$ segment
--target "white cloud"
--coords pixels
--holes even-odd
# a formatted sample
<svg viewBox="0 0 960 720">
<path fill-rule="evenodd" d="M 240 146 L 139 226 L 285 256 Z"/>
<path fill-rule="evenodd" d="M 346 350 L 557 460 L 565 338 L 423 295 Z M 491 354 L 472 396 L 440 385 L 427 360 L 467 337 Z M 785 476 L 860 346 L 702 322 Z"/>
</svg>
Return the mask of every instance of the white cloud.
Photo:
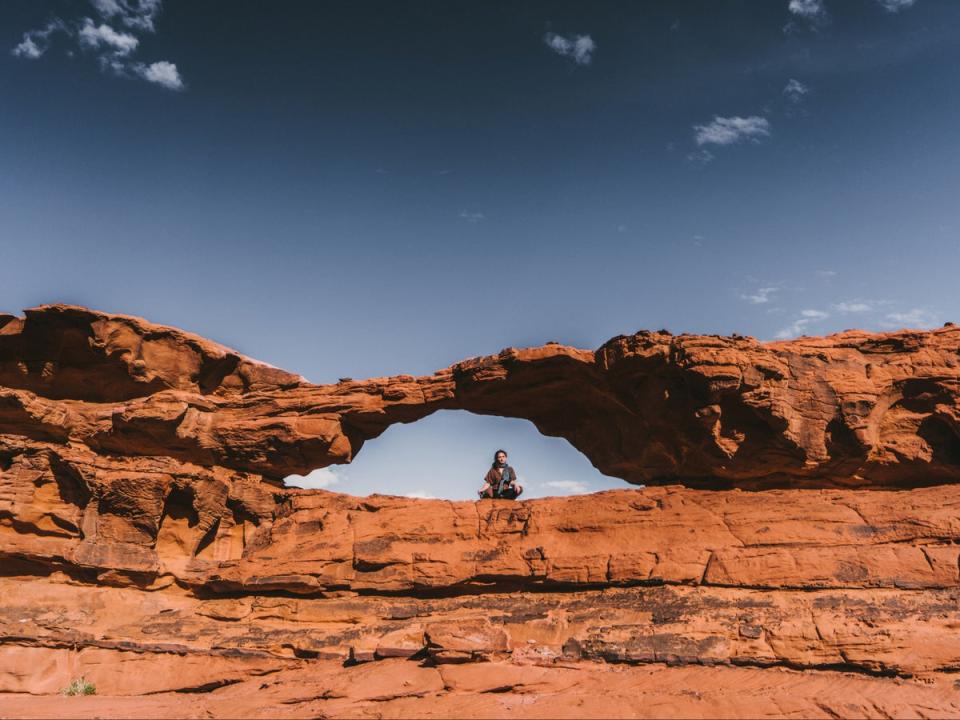
<svg viewBox="0 0 960 720">
<path fill-rule="evenodd" d="M 789 11 L 794 14 L 808 19 L 812 19 L 822 17 L 825 13 L 825 9 L 822 0 L 790 0 L 788 6 Z"/>
<path fill-rule="evenodd" d="M 761 116 L 739 117 L 724 117 L 716 116 L 708 125 L 694 125 L 695 140 L 699 147 L 706 144 L 729 145 L 737 143 L 744 139 L 757 139 L 770 135 L 770 122 Z"/>
<path fill-rule="evenodd" d="M 829 278 L 834 277 L 838 274 L 835 270 L 823 269 L 821 270 L 817 270 L 816 273 L 817 276 L 823 278 Z"/>
<path fill-rule="evenodd" d="M 422 489 L 418 489 L 404 495 L 402 496 L 407 498 L 428 499 L 439 499 L 435 496 Z"/>
<path fill-rule="evenodd" d="M 147 65 L 139 64 L 134 67 L 135 72 L 148 81 L 162 86 L 172 90 L 180 90 L 184 88 L 184 84 L 175 64 L 165 61 L 160 61 Z"/>
<path fill-rule="evenodd" d="M 876 0 L 887 12 L 896 13 L 901 10 L 909 8 L 914 5 L 916 0 Z"/>
<path fill-rule="evenodd" d="M 131 29 L 148 32 L 154 32 L 155 28 L 154 22 L 162 7 L 162 0 L 90 0 L 91 4 L 101 17 L 110 20 L 116 17 L 120 22 Z"/>
<path fill-rule="evenodd" d="M 754 304 L 764 304 L 769 302 L 772 294 L 778 291 L 778 287 L 761 287 L 753 294 L 741 294 L 740 298 Z"/>
<path fill-rule="evenodd" d="M 881 323 L 884 327 L 890 328 L 913 327 L 931 327 L 940 324 L 938 319 L 931 311 L 921 308 L 913 308 L 903 312 L 896 312 L 888 313 L 885 317 L 885 322 Z"/>
<path fill-rule="evenodd" d="M 783 93 L 790 102 L 795 103 L 801 102 L 804 96 L 809 93 L 809 88 L 798 80 L 790 78 L 783 89 Z"/>
<path fill-rule="evenodd" d="M 564 37 L 555 33 L 547 33 L 544 37 L 545 44 L 557 53 L 563 56 L 570 57 L 577 65 L 587 65 L 591 63 L 594 50 L 596 46 L 590 35 L 574 35 L 569 38 Z"/>
<path fill-rule="evenodd" d="M 485 219 L 485 214 L 481 212 L 476 212 L 460 211 L 459 217 L 463 219 L 467 222 L 473 224 L 477 223 Z"/>
<path fill-rule="evenodd" d="M 784 328 L 777 332 L 775 337 L 778 339 L 789 339 L 800 335 L 806 324 L 802 322 L 798 321 Z"/>
<path fill-rule="evenodd" d="M 872 311 L 872 305 L 866 302 L 858 301 L 836 303 L 833 307 L 836 311 L 843 313 L 860 313 Z"/>
<path fill-rule="evenodd" d="M 176 64 L 166 61 L 149 63 L 135 62 L 129 58 L 140 46 L 139 33 L 155 32 L 155 20 L 162 8 L 162 0 L 90 0 L 90 4 L 103 22 L 98 23 L 87 17 L 67 22 L 57 17 L 42 28 L 25 32 L 22 41 L 12 49 L 13 56 L 28 59 L 37 59 L 46 53 L 50 46 L 50 35 L 61 31 L 80 48 L 93 54 L 102 71 L 123 77 L 138 77 L 171 90 L 182 90 L 185 86 Z M 130 32 L 115 29 L 117 23 L 126 27 Z M 68 51 L 69 56 L 73 56 L 73 51 Z"/>
<path fill-rule="evenodd" d="M 110 19 L 117 15 L 123 14 L 124 8 L 118 0 L 90 0 L 90 3 L 100 16 L 105 18 Z"/>
<path fill-rule="evenodd" d="M 105 24 L 97 26 L 90 19 L 86 18 L 77 35 L 80 46 L 85 48 L 96 49 L 104 48 L 111 50 L 115 55 L 126 56 L 133 52 L 139 46 L 139 40 L 132 34 L 115 31 L 112 27 Z"/>
<path fill-rule="evenodd" d="M 341 477 L 336 471 L 329 467 L 325 467 L 312 471 L 307 476 L 291 475 L 284 479 L 287 486 L 312 489 L 322 489 L 341 483 Z"/>
<path fill-rule="evenodd" d="M 98 57 L 98 62 L 101 68 L 105 72 L 110 72 L 115 75 L 121 77 L 130 77 L 129 71 L 133 66 L 124 61 L 121 56 L 108 54 L 104 54 Z"/>
<path fill-rule="evenodd" d="M 43 55 L 47 47 L 38 43 L 35 37 L 30 33 L 25 33 L 21 42 L 12 50 L 13 56 L 31 59 L 37 59 Z"/>
<path fill-rule="evenodd" d="M 809 325 L 829 317 L 829 313 L 814 309 L 804 309 L 799 313 L 799 317 L 795 319 L 793 323 L 779 331 L 775 336 L 779 339 L 785 339 L 794 337 L 803 334 Z"/>
<path fill-rule="evenodd" d="M 24 32 L 22 41 L 10 51 L 16 57 L 28 59 L 36 59 L 42 56 L 50 47 L 50 36 L 59 31 L 66 31 L 64 24 L 58 19 L 54 19 L 41 29 Z"/>
<path fill-rule="evenodd" d="M 580 481 L 566 480 L 550 481 L 542 483 L 542 487 L 563 491 L 567 494 L 578 494 L 588 492 L 590 487 L 585 483 Z"/>
</svg>

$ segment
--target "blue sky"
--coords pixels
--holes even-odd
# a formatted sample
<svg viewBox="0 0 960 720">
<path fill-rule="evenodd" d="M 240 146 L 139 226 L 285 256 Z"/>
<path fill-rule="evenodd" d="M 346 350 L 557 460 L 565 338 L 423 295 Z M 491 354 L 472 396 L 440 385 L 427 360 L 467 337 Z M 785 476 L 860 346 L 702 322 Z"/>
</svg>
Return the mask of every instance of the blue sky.
<svg viewBox="0 0 960 720">
<path fill-rule="evenodd" d="M 0 310 L 12 311 L 47 302 L 72 302 L 183 327 L 320 382 L 401 373 L 427 374 L 462 358 L 553 340 L 591 349 L 612 336 L 645 328 L 682 332 L 750 334 L 764 340 L 861 328 L 931 327 L 958 318 L 960 82 L 960 5 L 950 0 L 770 0 L 715 2 L 178 2 L 174 0 L 7 0 L 0 10 L 0 214 Z M 525 421 L 442 413 L 369 442 L 352 465 L 316 474 L 311 481 L 346 491 L 470 497 L 496 447 L 506 447 L 532 495 L 616 487 L 562 440 L 542 437 Z"/>
</svg>

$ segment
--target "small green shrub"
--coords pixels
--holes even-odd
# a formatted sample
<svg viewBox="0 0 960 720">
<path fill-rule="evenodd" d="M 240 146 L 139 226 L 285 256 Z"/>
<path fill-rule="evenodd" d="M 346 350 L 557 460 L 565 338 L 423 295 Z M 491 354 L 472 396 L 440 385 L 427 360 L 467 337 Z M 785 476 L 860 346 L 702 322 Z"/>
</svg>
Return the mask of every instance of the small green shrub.
<svg viewBox="0 0 960 720">
<path fill-rule="evenodd" d="M 67 687 L 61 690 L 61 694 L 67 696 L 88 695 L 92 695 L 96 694 L 96 689 L 95 685 L 87 681 L 82 676 L 79 679 L 75 680 Z"/>
</svg>

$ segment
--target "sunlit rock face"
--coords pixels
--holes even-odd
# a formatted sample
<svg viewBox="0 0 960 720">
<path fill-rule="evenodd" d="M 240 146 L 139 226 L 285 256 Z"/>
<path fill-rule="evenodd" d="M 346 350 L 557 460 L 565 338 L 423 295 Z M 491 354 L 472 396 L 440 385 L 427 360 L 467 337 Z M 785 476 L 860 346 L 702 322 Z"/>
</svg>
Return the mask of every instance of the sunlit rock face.
<svg viewBox="0 0 960 720">
<path fill-rule="evenodd" d="M 595 352 L 553 344 L 464 361 L 428 377 L 399 376 L 318 386 L 199 337 L 138 319 L 64 306 L 48 306 L 0 318 L 0 687 L 3 708 L 16 716 L 65 715 L 58 691 L 82 676 L 97 686 L 97 696 L 70 700 L 78 715 L 119 716 L 483 716 L 845 716 L 960 715 L 954 670 L 960 666 L 960 509 L 957 370 L 960 330 L 875 335 L 857 332 L 767 345 L 748 339 L 643 333 L 613 339 Z M 530 501 L 453 502 L 378 496 L 366 498 L 285 487 L 280 477 L 346 461 L 393 423 L 415 421 L 441 408 L 530 419 L 544 433 L 566 438 L 605 473 L 654 487 Z"/>
<path fill-rule="evenodd" d="M 48 306 L 26 311 L 24 319 L 0 315 L 0 430 L 16 435 L 83 446 L 96 453 L 127 457 L 155 456 L 277 478 L 351 460 L 364 443 L 395 423 L 412 422 L 442 408 L 528 419 L 544 434 L 566 438 L 603 473 L 635 483 L 720 487 L 916 486 L 960 479 L 959 397 L 960 329 L 952 326 L 930 332 L 902 332 L 879 335 L 853 331 L 828 337 L 764 344 L 750 338 L 639 333 L 612 339 L 595 352 L 552 344 L 466 360 L 427 377 L 397 376 L 318 386 L 199 337 L 126 316 L 108 315 L 70 306 Z"/>
</svg>

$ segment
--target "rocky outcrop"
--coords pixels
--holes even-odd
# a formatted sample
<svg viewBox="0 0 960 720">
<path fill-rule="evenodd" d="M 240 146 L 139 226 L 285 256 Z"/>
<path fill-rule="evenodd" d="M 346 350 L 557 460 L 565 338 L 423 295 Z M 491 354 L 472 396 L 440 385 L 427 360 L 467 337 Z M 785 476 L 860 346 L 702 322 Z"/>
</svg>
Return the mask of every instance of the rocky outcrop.
<svg viewBox="0 0 960 720">
<path fill-rule="evenodd" d="M 395 423 L 414 421 L 443 408 L 530 419 L 544 434 L 566 438 L 606 474 L 637 483 L 738 487 L 920 485 L 960 479 L 960 327 L 877 335 L 854 331 L 827 337 L 766 344 L 744 337 L 693 336 L 643 332 L 615 338 L 594 352 L 553 344 L 467 360 L 427 377 L 398 376 L 320 386 L 249 359 L 202 338 L 126 316 L 108 315 L 70 306 L 48 306 L 26 311 L 24 319 L 0 315 L 0 432 L 49 441 L 81 443 L 95 452 L 126 456 L 163 456 L 185 462 L 259 474 L 275 479 L 350 460 L 363 444 Z"/>
<path fill-rule="evenodd" d="M 954 682 L 960 663 L 960 447 L 956 427 L 959 331 L 858 333 L 764 345 L 751 339 L 641 333 L 612 340 L 594 353 L 553 344 L 465 361 L 428 377 L 401 376 L 317 386 L 204 339 L 132 318 L 61 305 L 0 317 L 0 694 L 0 715 L 31 716 L 581 716 L 948 716 L 960 713 Z M 531 419 L 543 433 L 565 437 L 604 471 L 650 487 L 530 501 L 457 502 L 376 496 L 364 498 L 284 487 L 282 477 L 349 459 L 387 427 L 450 408 Z M 81 675 L 97 686 L 98 697 L 47 699 Z"/>
</svg>

